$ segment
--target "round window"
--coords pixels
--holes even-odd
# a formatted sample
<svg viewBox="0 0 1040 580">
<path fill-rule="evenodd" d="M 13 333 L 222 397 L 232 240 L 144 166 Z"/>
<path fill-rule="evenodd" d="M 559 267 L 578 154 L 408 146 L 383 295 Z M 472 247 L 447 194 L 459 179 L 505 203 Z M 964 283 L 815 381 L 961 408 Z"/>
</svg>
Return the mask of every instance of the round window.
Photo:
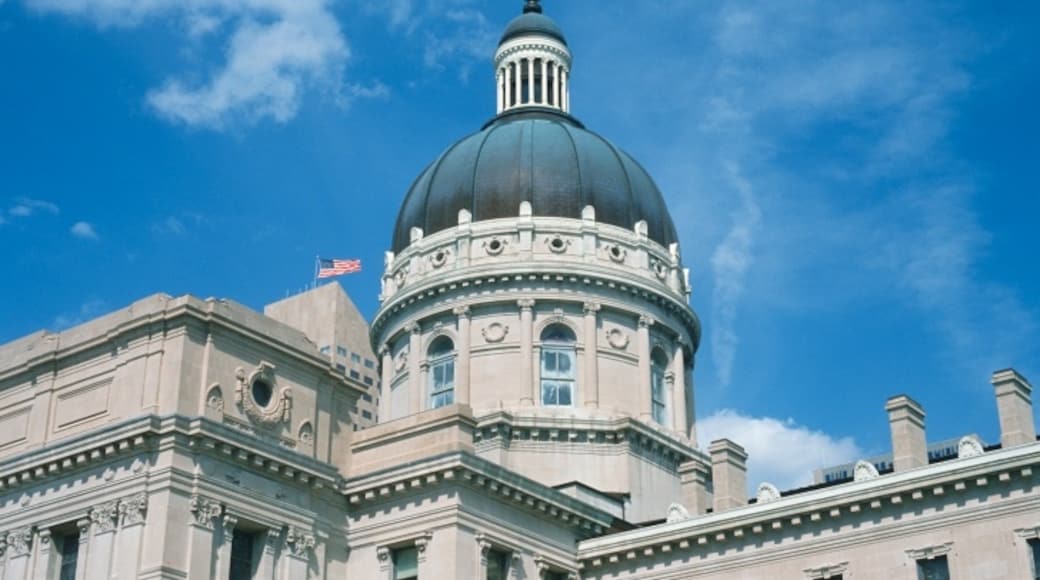
<svg viewBox="0 0 1040 580">
<path fill-rule="evenodd" d="M 270 403 L 272 398 L 273 392 L 272 386 L 266 380 L 258 379 L 252 383 L 251 390 L 252 397 L 258 406 L 262 407 L 267 407 Z"/>
</svg>

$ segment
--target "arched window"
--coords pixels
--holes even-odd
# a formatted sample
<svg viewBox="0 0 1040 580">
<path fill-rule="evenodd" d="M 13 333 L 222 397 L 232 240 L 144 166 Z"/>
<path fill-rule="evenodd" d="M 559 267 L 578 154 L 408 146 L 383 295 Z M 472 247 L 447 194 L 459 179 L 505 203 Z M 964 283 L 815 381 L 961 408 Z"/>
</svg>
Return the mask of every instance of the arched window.
<svg viewBox="0 0 1040 580">
<path fill-rule="evenodd" d="M 658 424 L 667 425 L 667 406 L 665 378 L 668 362 L 666 355 L 659 349 L 655 349 L 652 354 L 651 359 L 651 391 L 652 413 L 653 418 Z"/>
<path fill-rule="evenodd" d="M 541 397 L 543 406 L 572 406 L 574 397 L 576 360 L 575 349 L 576 338 L 572 330 L 563 324 L 554 324 L 547 327 L 541 334 Z"/>
<path fill-rule="evenodd" d="M 441 336 L 433 341 L 428 350 L 427 357 L 429 368 L 429 408 L 433 409 L 452 404 L 454 400 L 455 359 L 454 344 L 448 336 Z"/>
</svg>

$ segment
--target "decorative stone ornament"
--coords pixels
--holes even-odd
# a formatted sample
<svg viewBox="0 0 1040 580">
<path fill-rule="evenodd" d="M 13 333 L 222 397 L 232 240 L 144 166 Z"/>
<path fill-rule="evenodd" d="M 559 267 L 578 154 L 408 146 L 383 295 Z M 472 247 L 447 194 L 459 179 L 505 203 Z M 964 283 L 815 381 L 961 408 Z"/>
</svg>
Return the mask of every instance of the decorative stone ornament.
<svg viewBox="0 0 1040 580">
<path fill-rule="evenodd" d="M 651 263 L 651 268 L 657 278 L 663 281 L 667 278 L 668 272 L 668 266 L 663 262 L 659 260 L 655 259 Z"/>
<path fill-rule="evenodd" d="M 6 537 L 6 547 L 10 552 L 10 557 L 14 558 L 28 555 L 32 544 L 32 527 L 25 527 L 16 529 L 8 533 Z"/>
<path fill-rule="evenodd" d="M 505 239 L 496 236 L 484 241 L 482 245 L 488 255 L 496 256 L 502 253 L 507 243 Z"/>
<path fill-rule="evenodd" d="M 124 499 L 119 502 L 119 511 L 121 523 L 123 527 L 144 523 L 147 507 L 147 495 L 143 492 Z"/>
<path fill-rule="evenodd" d="M 979 456 L 984 453 L 984 449 L 980 441 L 974 436 L 969 435 L 961 438 L 958 444 L 958 458 L 966 458 Z"/>
<path fill-rule="evenodd" d="M 401 372 L 407 367 L 409 354 L 407 349 L 403 349 L 403 350 L 399 352 L 396 358 L 395 357 L 394 368 L 395 372 Z"/>
<path fill-rule="evenodd" d="M 667 511 L 666 522 L 670 523 L 689 519 L 690 516 L 688 511 L 684 506 L 674 503 L 669 506 Z"/>
<path fill-rule="evenodd" d="M 116 531 L 119 506 L 119 501 L 112 501 L 100 505 L 90 510 L 90 519 L 94 527 L 95 533 L 103 533 Z"/>
<path fill-rule="evenodd" d="M 442 248 L 431 254 L 429 258 L 431 266 L 436 269 L 443 267 L 446 263 L 450 255 L 450 250 Z"/>
<path fill-rule="evenodd" d="M 261 362 L 252 372 L 247 375 L 244 369 L 240 367 L 235 371 L 238 382 L 236 389 L 236 402 L 245 414 L 254 422 L 266 427 L 273 427 L 290 420 L 291 412 L 291 389 L 287 387 L 278 389 L 274 375 L 274 366 L 266 362 Z"/>
<path fill-rule="evenodd" d="M 840 576 L 846 573 L 848 569 L 848 562 L 841 562 L 841 563 L 805 569 L 804 572 L 806 580 L 821 580 Z"/>
<path fill-rule="evenodd" d="M 863 481 L 875 479 L 879 477 L 878 469 L 871 463 L 864 460 L 860 460 L 855 465 L 853 472 L 853 477 L 854 481 Z"/>
<path fill-rule="evenodd" d="M 629 336 L 619 329 L 615 328 L 606 332 L 605 336 L 608 343 L 612 347 L 619 350 L 623 350 L 626 349 L 630 341 Z"/>
<path fill-rule="evenodd" d="M 313 550 L 316 544 L 314 535 L 289 525 L 285 533 L 285 545 L 296 557 L 305 557 L 309 552 Z"/>
<path fill-rule="evenodd" d="M 554 253 L 560 254 L 566 252 L 571 243 L 570 239 L 566 239 L 559 235 L 556 235 L 545 238 L 545 242 L 550 250 Z"/>
<path fill-rule="evenodd" d="M 509 333 L 509 327 L 497 322 L 495 322 L 488 325 L 481 330 L 482 335 L 487 343 L 501 343 Z"/>
<path fill-rule="evenodd" d="M 606 246 L 606 253 L 609 259 L 617 263 L 624 263 L 627 256 L 627 250 L 618 244 L 610 244 Z"/>
<path fill-rule="evenodd" d="M 764 482 L 759 485 L 756 496 L 757 503 L 767 503 L 776 501 L 782 498 L 779 489 L 774 485 L 768 482 Z"/>
<path fill-rule="evenodd" d="M 220 503 L 205 497 L 197 495 L 193 495 L 190 500 L 189 505 L 189 510 L 193 516 L 194 524 L 213 530 L 213 521 L 221 515 L 223 509 Z"/>
</svg>

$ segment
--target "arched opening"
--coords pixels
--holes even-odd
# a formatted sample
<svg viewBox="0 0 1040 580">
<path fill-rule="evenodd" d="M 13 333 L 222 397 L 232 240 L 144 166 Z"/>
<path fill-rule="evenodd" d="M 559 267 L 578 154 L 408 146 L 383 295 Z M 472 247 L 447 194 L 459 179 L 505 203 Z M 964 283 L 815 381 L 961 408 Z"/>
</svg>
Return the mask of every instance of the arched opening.
<svg viewBox="0 0 1040 580">
<path fill-rule="evenodd" d="M 667 357 L 661 349 L 657 348 L 653 352 L 651 356 L 651 392 L 652 414 L 653 420 L 662 425 L 668 425 L 667 416 L 667 391 L 665 383 L 665 374 L 667 370 L 668 362 Z"/>
<path fill-rule="evenodd" d="M 446 336 L 441 336 L 432 342 L 427 352 L 427 360 L 429 367 L 429 408 L 434 409 L 454 403 L 455 361 L 454 345 L 451 339 Z"/>
<path fill-rule="evenodd" d="M 541 335 L 541 400 L 543 406 L 572 406 L 574 400 L 576 377 L 576 337 L 570 328 L 562 324 L 552 324 L 544 329 Z"/>
</svg>

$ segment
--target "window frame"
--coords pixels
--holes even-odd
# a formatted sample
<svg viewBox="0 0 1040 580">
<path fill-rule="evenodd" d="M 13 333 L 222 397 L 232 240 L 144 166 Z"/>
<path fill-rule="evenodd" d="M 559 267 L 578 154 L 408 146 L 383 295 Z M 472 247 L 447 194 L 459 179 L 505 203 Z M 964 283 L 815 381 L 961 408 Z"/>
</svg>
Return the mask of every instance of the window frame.
<svg viewBox="0 0 1040 580">
<path fill-rule="evenodd" d="M 573 408 L 576 404 L 577 386 L 577 370 L 578 362 L 576 333 L 568 325 L 561 322 L 555 322 L 544 327 L 540 334 L 539 379 L 539 405 L 545 407 Z M 563 372 L 559 371 L 559 362 L 562 358 L 569 361 L 570 365 L 569 369 Z M 550 386 L 554 391 L 553 402 L 547 402 L 547 390 Z M 560 404 L 560 392 L 567 392 L 569 402 Z M 549 359 L 555 359 L 555 368 L 550 370 L 547 366 Z M 559 329 L 563 331 L 560 336 L 547 336 Z"/>
<path fill-rule="evenodd" d="M 427 408 L 431 410 L 451 405 L 455 403 L 456 369 L 456 352 L 454 339 L 446 335 L 440 335 L 432 340 L 427 350 L 427 369 L 428 375 L 426 388 L 427 392 Z M 451 348 L 438 349 L 438 347 L 446 344 Z M 442 376 L 438 386 L 438 374 Z"/>
<path fill-rule="evenodd" d="M 669 362 L 667 355 L 659 348 L 654 348 L 651 354 L 650 361 L 651 416 L 654 421 L 663 426 L 669 426 L 668 415 L 669 406 L 668 399 L 667 377 Z"/>
<path fill-rule="evenodd" d="M 1036 579 L 1040 579 L 1040 538 L 1034 537 L 1026 540 L 1026 544 L 1028 549 L 1028 556 L 1033 578 Z"/>
</svg>

